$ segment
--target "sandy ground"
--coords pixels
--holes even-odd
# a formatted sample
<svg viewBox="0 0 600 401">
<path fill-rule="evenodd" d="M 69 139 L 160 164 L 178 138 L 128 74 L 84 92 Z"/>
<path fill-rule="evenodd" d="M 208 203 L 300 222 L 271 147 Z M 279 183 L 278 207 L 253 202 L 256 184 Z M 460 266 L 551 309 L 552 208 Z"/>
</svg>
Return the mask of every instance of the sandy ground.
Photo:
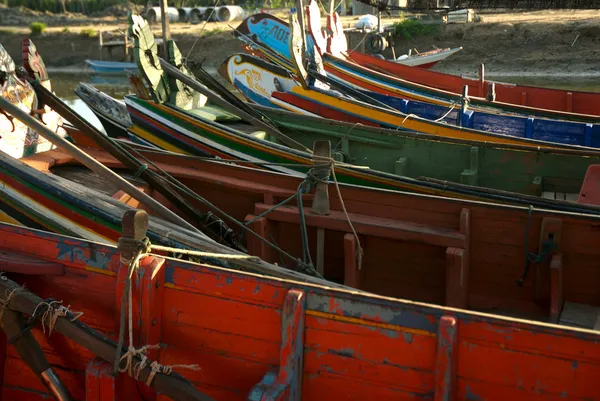
<svg viewBox="0 0 600 401">
<path fill-rule="evenodd" d="M 463 47 L 463 51 L 436 66 L 436 70 L 452 73 L 473 75 L 480 63 L 485 63 L 487 74 L 496 76 L 509 75 L 534 76 L 600 76 L 600 10 L 563 11 L 542 11 L 515 13 L 483 12 L 484 22 L 473 24 L 442 25 L 437 35 L 419 37 L 411 40 L 396 40 L 395 46 L 397 55 L 406 53 L 411 47 L 424 51 L 437 47 Z M 49 69 L 63 68 L 82 69 L 85 59 L 107 58 L 107 54 L 100 55 L 98 37 L 88 37 L 79 33 L 84 30 L 102 31 L 104 39 L 121 38 L 127 26 L 123 12 L 120 18 L 102 16 L 91 18 L 75 14 L 67 16 L 29 12 L 6 13 L 15 9 L 0 9 L 0 42 L 17 61 L 20 57 L 21 38 L 29 34 L 28 24 L 34 20 L 46 21 L 48 27 L 44 34 L 33 38 Z M 241 49 L 240 42 L 232 38 L 232 28 L 240 22 L 224 23 L 193 24 L 171 23 L 171 32 L 182 52 L 194 61 L 205 60 L 206 67 L 215 68 L 228 55 Z M 352 27 L 358 17 L 343 17 L 343 26 Z M 155 25 L 155 35 L 160 36 L 160 25 Z M 395 20 L 385 20 L 384 23 L 391 23 Z M 387 51 L 386 56 L 391 56 L 391 52 Z"/>
</svg>

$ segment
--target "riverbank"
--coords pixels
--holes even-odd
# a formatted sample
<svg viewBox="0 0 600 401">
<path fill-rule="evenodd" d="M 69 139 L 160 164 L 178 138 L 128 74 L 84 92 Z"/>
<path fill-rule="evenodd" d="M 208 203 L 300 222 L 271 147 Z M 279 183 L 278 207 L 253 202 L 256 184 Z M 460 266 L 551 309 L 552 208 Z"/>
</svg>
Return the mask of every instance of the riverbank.
<svg viewBox="0 0 600 401">
<path fill-rule="evenodd" d="M 435 47 L 464 47 L 462 51 L 436 66 L 436 70 L 453 74 L 476 75 L 478 64 L 485 63 L 487 76 L 506 76 L 553 77 L 600 77 L 598 65 L 600 51 L 600 11 L 582 10 L 578 11 L 544 11 L 517 13 L 483 13 L 484 22 L 474 24 L 440 25 L 434 33 L 410 39 L 396 39 L 395 47 L 397 56 L 415 48 L 420 51 L 426 51 Z M 87 68 L 84 59 L 97 59 L 108 56 L 100 54 L 97 35 L 101 30 L 106 41 L 112 36 L 120 39 L 126 29 L 125 17 L 111 17 L 83 18 L 79 15 L 71 15 L 57 19 L 47 18 L 48 27 L 44 34 L 32 37 L 49 70 L 83 71 Z M 235 27 L 240 22 L 200 24 L 196 25 L 177 23 L 171 25 L 172 35 L 184 55 L 189 55 L 190 61 L 203 62 L 206 67 L 214 69 L 230 54 L 241 50 L 242 43 L 233 38 L 231 26 Z M 0 42 L 16 60 L 20 61 L 21 39 L 30 33 L 24 24 L 17 26 L 0 26 Z M 357 17 L 343 17 L 344 26 L 352 26 Z M 161 36 L 158 24 L 154 29 L 155 35 Z M 42 19 L 41 15 L 32 15 L 30 19 Z M 61 24 L 65 19 L 73 23 Z M 388 50 L 387 57 L 392 55 Z"/>
</svg>

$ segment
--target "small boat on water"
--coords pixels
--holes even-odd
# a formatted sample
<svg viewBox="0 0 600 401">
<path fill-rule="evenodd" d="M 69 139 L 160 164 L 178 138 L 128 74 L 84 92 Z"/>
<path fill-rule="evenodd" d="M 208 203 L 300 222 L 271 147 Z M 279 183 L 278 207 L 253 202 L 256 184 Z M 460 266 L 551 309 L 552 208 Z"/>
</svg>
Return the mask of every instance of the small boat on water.
<svg viewBox="0 0 600 401">
<path fill-rule="evenodd" d="M 138 70 L 136 63 L 122 62 L 112 61 L 90 60 L 84 60 L 91 68 L 95 73 L 104 74 L 121 74 L 129 71 L 134 72 Z"/>
<path fill-rule="evenodd" d="M 462 46 L 457 48 L 436 49 L 415 54 L 403 55 L 394 60 L 386 60 L 388 61 L 397 64 L 414 67 L 417 67 L 421 69 L 429 69 L 441 61 L 462 50 Z"/>
</svg>

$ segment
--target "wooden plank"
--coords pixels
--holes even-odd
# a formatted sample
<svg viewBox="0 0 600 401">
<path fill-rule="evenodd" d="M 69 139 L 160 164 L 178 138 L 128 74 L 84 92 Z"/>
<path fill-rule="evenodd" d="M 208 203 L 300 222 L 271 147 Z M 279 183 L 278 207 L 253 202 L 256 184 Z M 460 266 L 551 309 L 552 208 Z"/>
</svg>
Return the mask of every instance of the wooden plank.
<svg viewBox="0 0 600 401">
<path fill-rule="evenodd" d="M 442 246 L 464 247 L 465 236 L 458 231 L 412 223 L 361 215 L 349 214 L 356 232 L 366 236 L 371 235 L 386 238 L 390 238 Z M 342 231 L 349 231 L 348 221 L 344 213 L 332 210 L 330 216 L 321 216 L 306 214 L 306 224 L 310 226 Z M 268 218 L 272 220 L 290 222 L 297 222 L 298 211 L 297 207 L 283 206 L 269 213 Z M 268 205 L 256 204 L 255 214 L 263 213 L 270 208 Z"/>
<path fill-rule="evenodd" d="M 562 310 L 558 324 L 564 325 L 589 329 L 598 330 L 600 329 L 600 307 L 590 305 L 571 302 L 565 302 Z"/>
<path fill-rule="evenodd" d="M 458 358 L 458 329 L 457 318 L 450 316 L 441 316 L 439 324 L 437 342 L 436 367 L 436 375 L 435 394 L 434 401 L 452 401 L 456 399 L 457 364 Z"/>
</svg>

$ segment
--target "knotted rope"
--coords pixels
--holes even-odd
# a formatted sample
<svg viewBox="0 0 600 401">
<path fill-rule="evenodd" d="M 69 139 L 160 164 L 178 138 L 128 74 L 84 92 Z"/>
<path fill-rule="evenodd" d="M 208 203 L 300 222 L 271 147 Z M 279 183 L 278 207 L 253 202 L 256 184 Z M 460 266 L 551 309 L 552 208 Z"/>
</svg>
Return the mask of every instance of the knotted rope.
<svg viewBox="0 0 600 401">
<path fill-rule="evenodd" d="M 246 255 L 226 254 L 205 252 L 181 249 L 151 244 L 147 236 L 143 240 L 121 237 L 118 242 L 119 248 L 133 251 L 133 257 L 130 261 L 121 257 L 121 263 L 128 263 L 128 271 L 121 306 L 119 337 L 113 368 L 114 373 L 126 371 L 138 381 L 145 367 L 150 366 L 151 372 L 146 382 L 149 387 L 156 373 L 170 374 L 175 367 L 184 369 L 199 370 L 199 365 L 178 365 L 164 366 L 155 361 L 148 365 L 149 361 L 145 352 L 150 349 L 159 349 L 161 345 L 145 345 L 138 349 L 133 346 L 133 301 L 131 281 L 141 259 L 149 254 L 152 250 L 183 254 L 192 256 L 221 258 L 226 259 L 252 259 L 261 260 L 257 257 Z M 121 355 L 124 338 L 126 303 L 127 303 L 129 345 L 127 351 Z M 134 357 L 138 357 L 142 360 L 134 364 Z M 124 360 L 124 367 L 119 367 Z"/>
<path fill-rule="evenodd" d="M 40 302 L 33 311 L 32 317 L 36 317 L 39 308 L 43 309 L 44 311 L 40 319 L 42 325 L 43 333 L 46 334 L 46 325 L 48 328 L 48 336 L 50 336 L 59 317 L 67 317 L 70 313 L 72 318 L 68 319 L 72 322 L 76 320 L 83 315 L 83 312 L 70 312 L 70 305 L 66 306 L 62 305 L 63 301 L 55 301 L 53 300 L 49 302 L 45 301 Z"/>
<path fill-rule="evenodd" d="M 10 290 L 6 289 L 5 292 L 5 297 L 2 299 L 0 299 L 0 306 L 1 304 L 0 313 L 0 322 L 2 321 L 5 309 L 9 307 L 10 302 L 15 295 L 23 289 L 24 288 L 20 286 Z M 4 276 L 0 276 L 0 279 L 6 281 L 7 277 Z"/>
</svg>

